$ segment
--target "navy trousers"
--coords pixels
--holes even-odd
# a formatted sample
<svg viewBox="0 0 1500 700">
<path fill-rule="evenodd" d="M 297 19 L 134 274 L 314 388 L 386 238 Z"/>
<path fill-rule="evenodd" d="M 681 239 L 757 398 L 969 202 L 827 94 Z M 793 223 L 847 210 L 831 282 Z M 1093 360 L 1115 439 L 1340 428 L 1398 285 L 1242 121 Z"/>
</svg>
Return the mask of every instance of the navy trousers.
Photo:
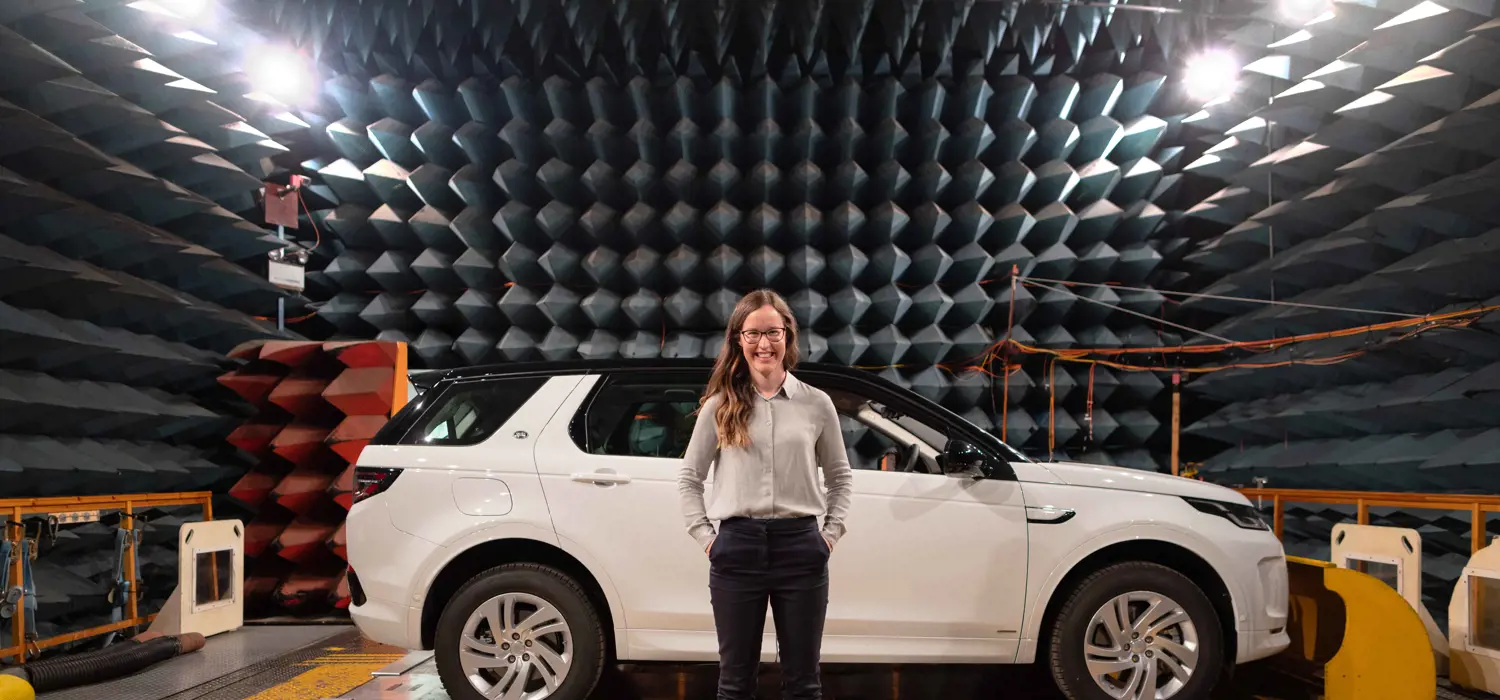
<svg viewBox="0 0 1500 700">
<path fill-rule="evenodd" d="M 782 676 L 782 697 L 786 700 L 821 700 L 821 685 L 819 669 L 821 645 L 828 600 L 828 565 L 830 550 L 813 517 L 769 520 L 734 518 L 723 521 L 709 551 L 711 596 L 720 652 L 717 700 L 750 700 L 755 697 L 767 605 L 771 608 L 777 639 Z"/>
</svg>

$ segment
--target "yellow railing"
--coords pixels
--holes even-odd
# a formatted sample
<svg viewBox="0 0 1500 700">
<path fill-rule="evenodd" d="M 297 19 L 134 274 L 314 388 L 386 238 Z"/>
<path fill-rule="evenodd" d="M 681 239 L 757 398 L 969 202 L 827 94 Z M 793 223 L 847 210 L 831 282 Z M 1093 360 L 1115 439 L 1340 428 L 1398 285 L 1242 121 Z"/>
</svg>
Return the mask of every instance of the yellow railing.
<svg viewBox="0 0 1500 700">
<path fill-rule="evenodd" d="M 139 616 L 136 548 L 134 535 L 126 537 L 123 566 L 130 593 L 125 602 L 125 619 L 107 624 L 31 642 L 26 641 L 26 623 L 23 572 L 22 546 L 25 535 L 25 516 L 83 513 L 95 511 L 119 511 L 121 515 L 119 528 L 131 534 L 136 529 L 135 516 L 138 509 L 193 505 L 201 505 L 204 521 L 212 520 L 212 492 L 181 492 L 176 493 L 136 494 L 100 496 L 0 499 L 0 518 L 6 518 L 6 536 L 15 549 L 10 576 L 12 586 L 22 588 L 22 598 L 17 601 L 12 623 L 14 647 L 0 649 L 0 659 L 10 657 L 23 664 L 27 655 L 45 649 L 150 623 L 156 615 Z"/>
<path fill-rule="evenodd" d="M 1357 509 L 1357 523 L 1363 525 L 1369 524 L 1369 507 L 1389 507 L 1413 510 L 1442 510 L 1449 511 L 1466 510 L 1471 513 L 1471 555 L 1485 547 L 1487 514 L 1500 512 L 1500 496 L 1393 492 L 1285 489 L 1245 487 L 1236 489 L 1250 499 L 1270 500 L 1273 505 L 1273 527 L 1278 538 L 1282 537 L 1285 503 L 1308 503 L 1342 505 L 1354 505 Z"/>
</svg>

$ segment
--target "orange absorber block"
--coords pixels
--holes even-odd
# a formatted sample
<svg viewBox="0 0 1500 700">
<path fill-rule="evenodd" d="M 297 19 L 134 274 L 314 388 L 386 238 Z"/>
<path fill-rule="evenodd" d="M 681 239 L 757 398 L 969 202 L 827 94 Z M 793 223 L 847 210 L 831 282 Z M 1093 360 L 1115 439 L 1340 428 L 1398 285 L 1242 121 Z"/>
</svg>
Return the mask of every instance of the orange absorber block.
<svg viewBox="0 0 1500 700">
<path fill-rule="evenodd" d="M 257 557 L 265 553 L 271 544 L 289 524 L 290 518 L 286 517 L 279 509 L 265 509 L 245 526 L 244 543 L 244 551 L 247 558 Z"/>
<path fill-rule="evenodd" d="M 263 455 L 270 447 L 272 441 L 285 426 L 278 423 L 252 423 L 244 423 L 231 432 L 227 438 L 228 442 L 237 448 L 255 455 Z"/>
<path fill-rule="evenodd" d="M 313 341 L 270 341 L 261 347 L 260 359 L 278 363 L 290 367 L 298 367 L 310 361 L 322 351 L 322 343 Z"/>
<path fill-rule="evenodd" d="M 299 466 L 280 480 L 270 495 L 278 504 L 290 511 L 299 515 L 308 513 L 318 502 L 326 498 L 326 491 L 332 483 L 336 475 L 321 471 L 317 467 Z"/>
<path fill-rule="evenodd" d="M 264 404 L 273 390 L 280 384 L 284 377 L 278 374 L 273 374 L 235 370 L 219 377 L 218 382 L 252 404 L 259 406 Z"/>
<path fill-rule="evenodd" d="M 324 351 L 332 354 L 345 366 L 353 368 L 362 368 L 379 367 L 390 368 L 395 366 L 398 353 L 398 343 L 386 341 L 337 341 L 325 343 L 323 347 Z"/>
<path fill-rule="evenodd" d="M 250 360 L 259 359 L 261 348 L 270 340 L 266 339 L 256 339 L 241 343 L 230 350 L 227 354 L 228 358 L 243 360 Z"/>
<path fill-rule="evenodd" d="M 351 602 L 352 596 L 347 577 L 347 570 L 339 576 L 338 581 L 330 601 L 335 608 L 340 609 L 347 609 Z"/>
<path fill-rule="evenodd" d="M 395 368 L 387 367 L 345 369 L 323 392 L 323 398 L 348 415 L 388 415 L 391 409 Z"/>
<path fill-rule="evenodd" d="M 305 516 L 296 519 L 284 529 L 272 544 L 271 549 L 279 556 L 291 562 L 301 564 L 316 560 L 324 552 L 327 540 L 332 537 L 339 527 L 337 523 L 322 522 Z"/>
<path fill-rule="evenodd" d="M 331 449 L 351 464 L 357 461 L 359 454 L 375 435 L 389 420 L 383 415 L 354 415 L 346 417 L 328 436 L 327 442 Z"/>
<path fill-rule="evenodd" d="M 350 464 L 333 482 L 328 488 L 327 493 L 335 502 L 346 510 L 351 509 L 354 486 L 355 465 Z"/>
<path fill-rule="evenodd" d="M 346 524 L 341 522 L 335 532 L 327 539 L 325 543 L 334 554 L 342 560 L 347 560 L 347 541 Z"/>
<path fill-rule="evenodd" d="M 278 474 L 255 470 L 248 472 L 233 486 L 229 490 L 229 495 L 241 503 L 252 508 L 259 507 L 268 497 L 281 478 Z"/>
<path fill-rule="evenodd" d="M 275 592 L 282 579 L 278 576 L 267 574 L 263 575 L 246 576 L 244 587 L 246 600 L 259 600 L 271 597 Z"/>
<path fill-rule="evenodd" d="M 271 443 L 275 453 L 293 464 L 300 465 L 318 461 L 325 449 L 325 442 L 330 432 L 328 428 L 315 425 L 301 424 L 291 424 L 282 429 Z"/>
<path fill-rule="evenodd" d="M 270 401 L 298 418 L 313 417 L 328 412 L 327 402 L 323 400 L 322 394 L 328 385 L 326 381 L 310 377 L 287 377 L 278 384 L 267 397 Z"/>
<path fill-rule="evenodd" d="M 281 606 L 294 611 L 312 605 L 324 605 L 336 591 L 339 577 L 335 575 L 321 575 L 315 572 L 304 572 L 300 570 L 286 578 L 276 589 L 275 597 Z"/>
</svg>

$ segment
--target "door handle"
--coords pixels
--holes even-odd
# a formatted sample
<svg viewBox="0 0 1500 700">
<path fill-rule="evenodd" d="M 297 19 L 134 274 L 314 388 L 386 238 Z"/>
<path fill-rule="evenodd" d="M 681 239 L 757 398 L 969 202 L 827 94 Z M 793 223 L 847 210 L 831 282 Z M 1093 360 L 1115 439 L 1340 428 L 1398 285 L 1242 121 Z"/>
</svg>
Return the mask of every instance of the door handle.
<svg viewBox="0 0 1500 700">
<path fill-rule="evenodd" d="M 625 484 L 631 482 L 631 478 L 627 475 L 612 473 L 596 472 L 594 473 L 576 473 L 571 476 L 573 481 L 583 483 L 590 483 L 598 485 L 604 485 Z"/>
</svg>

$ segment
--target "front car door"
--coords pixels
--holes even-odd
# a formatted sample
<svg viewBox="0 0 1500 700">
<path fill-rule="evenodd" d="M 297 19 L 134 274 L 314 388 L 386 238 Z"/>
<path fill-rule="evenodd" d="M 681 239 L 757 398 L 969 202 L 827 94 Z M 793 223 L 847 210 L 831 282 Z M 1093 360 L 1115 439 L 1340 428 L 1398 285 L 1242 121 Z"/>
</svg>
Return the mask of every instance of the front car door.
<svg viewBox="0 0 1500 700">
<path fill-rule="evenodd" d="M 830 562 L 831 590 L 823 653 L 824 661 L 898 662 L 929 661 L 1011 663 L 1018 647 L 1024 606 L 1028 539 L 1025 503 L 1019 482 L 1010 477 L 1001 454 L 990 454 L 986 478 L 956 477 L 943 474 L 939 463 L 948 439 L 978 442 L 975 427 L 912 399 L 909 393 L 831 373 L 798 373 L 799 378 L 829 393 L 844 422 L 846 443 L 855 471 L 848 533 L 837 545 Z"/>
</svg>

